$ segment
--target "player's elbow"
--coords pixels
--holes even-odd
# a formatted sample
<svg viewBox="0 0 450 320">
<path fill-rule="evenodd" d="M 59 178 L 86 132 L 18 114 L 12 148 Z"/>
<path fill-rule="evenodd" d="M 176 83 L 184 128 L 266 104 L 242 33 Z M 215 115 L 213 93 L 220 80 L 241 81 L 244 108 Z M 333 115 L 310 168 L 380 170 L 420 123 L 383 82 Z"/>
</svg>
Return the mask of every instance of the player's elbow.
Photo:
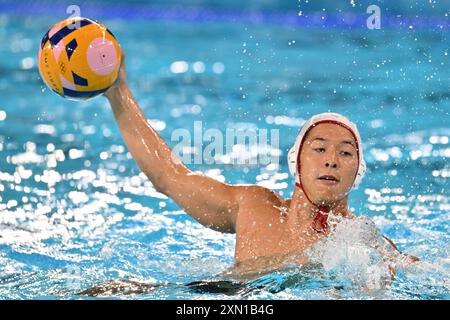
<svg viewBox="0 0 450 320">
<path fill-rule="evenodd" d="M 163 194 L 168 197 L 171 198 L 171 189 L 169 183 L 166 179 L 152 177 L 148 176 L 150 181 L 151 182 L 154 189 L 159 193 Z"/>
<path fill-rule="evenodd" d="M 169 173 L 155 170 L 150 172 L 148 171 L 144 171 L 144 173 L 148 178 L 152 184 L 154 189 L 158 192 L 165 195 L 171 198 L 171 194 L 173 191 L 177 181 L 171 177 Z"/>
<path fill-rule="evenodd" d="M 205 224 L 205 226 L 215 231 L 223 233 L 228 233 L 233 234 L 235 233 L 235 229 L 233 225 L 229 223 L 221 223 L 217 224 L 211 223 L 209 224 Z"/>
</svg>

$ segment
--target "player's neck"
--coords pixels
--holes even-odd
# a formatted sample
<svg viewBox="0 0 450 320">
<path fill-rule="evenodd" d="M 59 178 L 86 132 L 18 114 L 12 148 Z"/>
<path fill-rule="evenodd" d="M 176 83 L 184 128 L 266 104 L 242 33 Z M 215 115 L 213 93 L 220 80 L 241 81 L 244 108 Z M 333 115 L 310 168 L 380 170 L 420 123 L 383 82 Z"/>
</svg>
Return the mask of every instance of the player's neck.
<svg viewBox="0 0 450 320">
<path fill-rule="evenodd" d="M 288 216 L 291 224 L 299 225 L 310 224 L 318 210 L 318 206 L 310 202 L 300 187 L 296 186 L 293 193 L 290 203 Z M 347 216 L 349 212 L 348 205 L 348 198 L 347 196 L 337 202 L 329 204 L 328 206 L 331 210 L 330 214 L 338 215 L 343 216 Z"/>
</svg>

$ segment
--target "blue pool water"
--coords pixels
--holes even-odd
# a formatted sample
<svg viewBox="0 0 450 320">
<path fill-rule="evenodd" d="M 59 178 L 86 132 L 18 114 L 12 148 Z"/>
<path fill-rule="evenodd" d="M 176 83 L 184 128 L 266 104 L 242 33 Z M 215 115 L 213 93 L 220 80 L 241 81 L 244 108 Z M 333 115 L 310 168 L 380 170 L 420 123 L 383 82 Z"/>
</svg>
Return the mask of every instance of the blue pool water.
<svg viewBox="0 0 450 320">
<path fill-rule="evenodd" d="M 449 99 L 450 95 L 448 27 L 387 27 L 374 32 L 363 27 L 310 27 L 277 19 L 261 22 L 250 21 L 241 14 L 220 15 L 222 8 L 204 13 L 207 18 L 178 20 L 159 14 L 151 18 L 138 15 L 132 19 L 116 14 L 99 16 L 114 33 L 127 54 L 127 69 L 130 86 L 142 110 L 172 147 L 171 133 L 179 127 L 194 131 L 194 121 L 202 121 L 203 129 L 262 128 L 279 130 L 279 146 L 273 150 L 281 155 L 279 166 L 236 166 L 224 164 L 193 164 L 188 166 L 230 183 L 257 183 L 274 189 L 287 198 L 294 189 L 285 158 L 303 122 L 313 114 L 330 111 L 342 113 L 358 124 L 364 143 L 368 172 L 361 186 L 350 194 L 350 206 L 356 213 L 370 217 L 379 229 L 404 251 L 419 257 L 422 261 L 399 272 L 398 278 L 383 289 L 365 290 L 368 277 L 381 271 L 366 259 L 367 248 L 352 247 L 346 241 L 336 242 L 343 259 L 323 255 L 316 266 L 281 270 L 247 281 L 242 288 L 224 293 L 196 290 L 182 284 L 203 280 L 221 280 L 219 274 L 233 265 L 234 236 L 204 228 L 179 209 L 174 202 L 155 191 L 128 153 L 106 100 L 103 96 L 86 102 L 66 101 L 47 89 L 39 77 L 36 58 L 39 41 L 51 25 L 65 17 L 65 12 L 44 14 L 48 3 L 43 1 L 40 14 L 13 11 L 8 2 L 0 3 L 0 112 L 0 299 L 80 299 L 78 292 L 110 280 L 125 280 L 161 285 L 140 294 L 108 296 L 138 299 L 450 299 L 449 163 L 450 153 Z M 174 61 L 183 61 L 187 72 L 173 73 Z M 343 228 L 343 236 L 350 238 L 356 236 Z"/>
</svg>

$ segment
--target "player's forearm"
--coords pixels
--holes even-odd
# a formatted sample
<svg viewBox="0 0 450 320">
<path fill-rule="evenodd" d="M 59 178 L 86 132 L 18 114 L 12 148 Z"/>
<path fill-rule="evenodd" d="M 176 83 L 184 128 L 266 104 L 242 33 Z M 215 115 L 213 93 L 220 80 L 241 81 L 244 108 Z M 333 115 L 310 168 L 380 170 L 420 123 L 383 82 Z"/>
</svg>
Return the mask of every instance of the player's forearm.
<svg viewBox="0 0 450 320">
<path fill-rule="evenodd" d="M 164 192 L 167 182 L 168 184 L 171 176 L 187 171 L 187 169 L 169 147 L 157 132 L 150 125 L 126 84 L 122 84 L 110 92 L 106 95 L 113 110 L 118 125 L 129 151 L 141 169 L 149 178 L 157 190 Z"/>
</svg>

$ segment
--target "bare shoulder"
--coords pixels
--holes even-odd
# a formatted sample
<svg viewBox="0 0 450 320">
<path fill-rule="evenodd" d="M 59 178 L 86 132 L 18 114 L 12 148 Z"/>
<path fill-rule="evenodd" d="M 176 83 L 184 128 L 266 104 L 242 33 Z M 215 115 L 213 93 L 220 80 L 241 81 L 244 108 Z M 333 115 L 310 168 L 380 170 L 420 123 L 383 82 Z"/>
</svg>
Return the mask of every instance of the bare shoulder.
<svg viewBox="0 0 450 320">
<path fill-rule="evenodd" d="M 236 216 L 236 221 L 235 228 L 238 238 L 243 237 L 248 240 L 251 239 L 260 239 L 262 234 L 268 237 L 275 237 L 280 233 L 279 228 L 282 221 L 279 216 L 288 210 L 287 201 L 275 191 L 262 186 L 254 185 L 239 185 L 234 191 L 239 204 L 239 209 Z"/>
<path fill-rule="evenodd" d="M 275 224 L 279 221 L 280 213 L 288 211 L 288 201 L 286 200 L 275 191 L 265 187 L 256 185 L 239 185 L 235 190 L 235 196 L 239 205 L 239 210 L 237 216 L 237 223 L 241 228 L 245 226 L 252 225 L 255 223 L 260 223 L 263 225 Z"/>
<path fill-rule="evenodd" d="M 275 191 L 265 187 L 257 185 L 236 185 L 234 190 L 235 194 L 235 198 L 240 202 L 248 202 L 255 203 L 255 201 L 259 201 L 259 205 L 271 205 L 282 206 L 286 204 L 287 200 L 285 199 Z"/>
</svg>

